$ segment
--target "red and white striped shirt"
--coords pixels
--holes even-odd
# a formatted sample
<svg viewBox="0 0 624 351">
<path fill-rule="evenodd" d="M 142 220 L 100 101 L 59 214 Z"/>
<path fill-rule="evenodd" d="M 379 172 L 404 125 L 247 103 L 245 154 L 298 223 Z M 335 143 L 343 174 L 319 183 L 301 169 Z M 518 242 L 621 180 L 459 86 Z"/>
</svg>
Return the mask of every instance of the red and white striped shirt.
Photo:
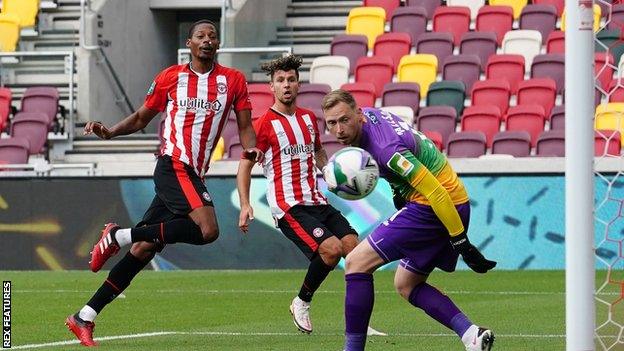
<svg viewBox="0 0 624 351">
<path fill-rule="evenodd" d="M 174 159 L 193 167 L 196 173 L 201 176 L 208 170 L 211 155 L 227 121 L 227 117 L 232 107 L 237 111 L 251 109 L 251 104 L 248 96 L 246 79 L 240 71 L 214 63 L 213 69 L 205 74 L 201 74 L 192 70 L 189 64 L 171 66 L 163 71 L 156 77 L 149 90 L 145 99 L 144 106 L 152 110 L 166 111 L 166 116 L 162 132 L 164 141 L 160 151 L 160 155 L 169 155 Z"/>
<path fill-rule="evenodd" d="M 288 116 L 271 109 L 253 123 L 257 138 L 257 147 L 266 154 L 263 166 L 265 176 L 268 180 L 267 199 L 273 215 L 279 219 L 292 207 L 299 204 L 304 205 L 316 205 L 327 204 L 327 200 L 318 189 L 316 173 L 315 150 L 320 148 L 320 138 L 315 116 L 313 112 L 302 108 L 297 108 L 294 115 Z"/>
</svg>

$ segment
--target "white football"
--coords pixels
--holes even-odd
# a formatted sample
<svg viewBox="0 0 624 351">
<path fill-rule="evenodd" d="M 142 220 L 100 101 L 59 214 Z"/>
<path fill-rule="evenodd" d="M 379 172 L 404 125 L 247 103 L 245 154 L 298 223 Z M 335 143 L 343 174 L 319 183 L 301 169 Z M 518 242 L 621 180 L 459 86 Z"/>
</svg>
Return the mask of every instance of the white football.
<svg viewBox="0 0 624 351">
<path fill-rule="evenodd" d="M 362 199 L 373 191 L 377 183 L 379 176 L 379 171 L 377 163 L 367 151 L 357 147 L 346 147 L 336 152 L 329 160 L 327 165 L 324 169 L 323 174 L 329 190 L 344 199 L 351 200 L 355 200 Z"/>
</svg>

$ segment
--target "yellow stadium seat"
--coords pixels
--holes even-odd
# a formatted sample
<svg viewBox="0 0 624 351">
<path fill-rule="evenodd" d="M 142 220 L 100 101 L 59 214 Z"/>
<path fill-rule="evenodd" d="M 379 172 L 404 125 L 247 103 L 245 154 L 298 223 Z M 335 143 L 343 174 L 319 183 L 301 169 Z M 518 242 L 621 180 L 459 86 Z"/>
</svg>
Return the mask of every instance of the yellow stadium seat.
<svg viewBox="0 0 624 351">
<path fill-rule="evenodd" d="M 2 5 L 2 14 L 12 14 L 17 15 L 20 19 L 20 27 L 31 27 L 35 26 L 36 20 L 37 15 L 39 10 L 39 0 L 3 0 Z"/>
<path fill-rule="evenodd" d="M 220 137 L 214 150 L 211 157 L 210 162 L 211 163 L 215 161 L 221 160 L 223 158 L 225 151 L 225 142 L 223 138 L 224 137 Z"/>
<path fill-rule="evenodd" d="M 19 37 L 20 31 L 19 27 L 20 19 L 16 15 L 0 13 L 0 52 L 11 52 L 16 51 L 16 48 Z"/>
<path fill-rule="evenodd" d="M 362 34 L 367 36 L 369 49 L 373 48 L 377 36 L 384 33 L 386 17 L 385 10 L 381 7 L 357 7 L 350 10 L 347 21 L 346 32 L 348 34 Z"/>
<path fill-rule="evenodd" d="M 613 103 L 601 104 L 597 106 L 595 114 L 595 129 L 601 130 L 602 129 L 613 130 L 617 130 L 621 132 L 619 133 L 624 133 L 624 103 L 617 103 Z M 622 142 L 624 145 L 624 140 Z"/>
<path fill-rule="evenodd" d="M 417 54 L 413 55 L 406 55 L 402 57 L 399 63 L 397 74 L 399 82 L 414 82 L 419 84 L 421 97 L 422 98 L 426 97 L 429 85 L 436 80 L 438 60 L 436 56 L 431 54 Z"/>
<path fill-rule="evenodd" d="M 522 9 L 527 5 L 528 1 L 529 0 L 489 0 L 489 5 L 496 6 L 508 6 L 512 7 L 513 11 L 513 15 L 514 19 L 518 19 L 520 16 Z"/>
<path fill-rule="evenodd" d="M 593 28 L 594 33 L 598 32 L 600 28 L 601 11 L 601 7 L 597 4 L 593 4 L 593 13 L 594 17 Z M 564 8 L 564 10 L 561 19 L 561 30 L 565 32 L 566 12 Z"/>
</svg>

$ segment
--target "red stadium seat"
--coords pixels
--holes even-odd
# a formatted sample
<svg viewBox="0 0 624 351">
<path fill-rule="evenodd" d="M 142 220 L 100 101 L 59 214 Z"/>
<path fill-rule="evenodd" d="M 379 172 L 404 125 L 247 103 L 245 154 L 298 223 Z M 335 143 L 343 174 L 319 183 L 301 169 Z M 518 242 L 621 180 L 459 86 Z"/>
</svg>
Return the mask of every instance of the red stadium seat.
<svg viewBox="0 0 624 351">
<path fill-rule="evenodd" d="M 330 45 L 331 55 L 334 56 L 344 56 L 348 58 L 350 64 L 349 69 L 349 73 L 353 75 L 357 60 L 361 57 L 366 57 L 368 50 L 368 40 L 365 35 L 357 34 L 341 34 L 334 36 Z"/>
<path fill-rule="evenodd" d="M 329 158 L 335 153 L 344 147 L 344 145 L 340 144 L 333 135 L 324 134 L 320 136 L 321 142 L 322 145 L 325 150 L 328 157 Z"/>
<path fill-rule="evenodd" d="M 341 86 L 341 89 L 345 90 L 351 93 L 359 107 L 374 107 L 376 98 L 375 90 L 375 86 L 373 83 L 365 82 L 357 82 L 355 83 L 348 83 Z"/>
<path fill-rule="evenodd" d="M 594 74 L 596 78 L 600 83 L 602 87 L 607 87 L 611 81 L 613 76 L 615 62 L 613 57 L 610 53 L 604 52 L 596 52 L 594 58 L 594 64 L 595 62 L 594 70 Z"/>
<path fill-rule="evenodd" d="M 463 6 L 441 6 L 436 8 L 433 18 L 433 32 L 448 32 L 453 34 L 453 38 L 454 45 L 458 45 L 463 34 L 469 31 L 469 27 L 471 19 L 470 8 Z"/>
<path fill-rule="evenodd" d="M 555 81 L 557 88 L 557 93 L 561 93 L 565 87 L 565 54 L 542 54 L 534 57 L 531 67 L 531 78 L 550 78 Z"/>
<path fill-rule="evenodd" d="M 490 105 L 496 106 L 500 109 L 502 116 L 506 113 L 509 106 L 509 102 L 511 94 L 509 83 L 505 80 L 501 79 L 489 79 L 482 81 L 478 81 L 474 83 L 471 94 L 471 102 L 473 106 Z"/>
<path fill-rule="evenodd" d="M 391 14 L 392 15 L 396 8 L 398 8 L 400 4 L 400 0 L 364 0 L 363 2 L 363 6 L 368 6 L 381 7 L 385 10 L 386 14 L 386 18 L 390 18 Z"/>
<path fill-rule="evenodd" d="M 382 97 L 382 106 L 406 106 L 411 107 L 414 112 L 418 114 L 420 99 L 420 88 L 418 83 L 406 82 L 398 82 L 385 84 Z"/>
<path fill-rule="evenodd" d="M 373 54 L 378 57 L 387 56 L 391 58 L 393 62 L 394 71 L 395 73 L 401 57 L 410 53 L 411 43 L 411 38 L 409 34 L 405 33 L 394 33 L 385 33 L 377 37 L 375 43 L 373 50 Z"/>
<path fill-rule="evenodd" d="M 28 139 L 20 137 L 12 137 L 8 138 L 0 139 L 0 164 L 27 164 L 30 146 Z"/>
<path fill-rule="evenodd" d="M 413 6 L 415 7 L 400 7 L 395 10 L 390 21 L 391 31 L 394 32 L 400 32 L 409 33 L 411 40 L 410 40 L 413 44 L 421 34 L 426 32 L 427 20 L 427 10 L 421 7 Z"/>
<path fill-rule="evenodd" d="M 470 158 L 475 158 L 486 154 L 486 137 L 481 131 L 466 131 L 464 132 L 458 132 L 452 133 L 449 137 L 446 148 L 448 157 L 453 158 L 459 157 Z"/>
<path fill-rule="evenodd" d="M 8 120 L 11 113 L 11 109 L 12 93 L 10 89 L 2 87 L 0 87 L 0 133 L 4 130 L 7 125 Z"/>
<path fill-rule="evenodd" d="M 613 4 L 611 12 L 611 18 L 608 24 L 607 25 L 607 29 L 611 30 L 620 29 L 624 27 L 624 4 L 620 3 L 615 3 L 617 4 Z"/>
<path fill-rule="evenodd" d="M 621 136 L 619 131 L 611 130 L 596 130 L 594 134 L 594 147 L 595 151 L 594 155 L 597 157 L 602 156 L 621 156 Z"/>
<path fill-rule="evenodd" d="M 492 154 L 504 154 L 511 155 L 515 157 L 526 157 L 530 156 L 531 142 L 529 133 L 525 131 L 503 131 L 495 134 L 492 146 Z"/>
<path fill-rule="evenodd" d="M 461 131 L 480 131 L 484 133 L 486 137 L 486 142 L 488 147 L 491 147 L 494 135 L 499 132 L 502 118 L 500 110 L 498 107 L 491 105 L 484 105 L 480 106 L 472 106 L 465 109 L 461 118 Z"/>
<path fill-rule="evenodd" d="M 546 41 L 546 52 L 552 54 L 565 54 L 565 32 L 559 30 L 555 30 L 550 33 Z"/>
<path fill-rule="evenodd" d="M 47 140 L 48 126 L 48 116 L 41 112 L 21 112 L 16 114 L 11 126 L 11 135 L 14 137 L 20 137 L 28 139 L 30 145 L 29 152 L 31 154 L 38 154 L 44 152 L 44 147 Z"/>
<path fill-rule="evenodd" d="M 417 6 L 422 8 L 425 9 L 427 15 L 427 19 L 432 19 L 436 8 L 442 5 L 442 1 L 440 0 L 406 0 L 406 5 L 409 7 Z"/>
<path fill-rule="evenodd" d="M 501 46 L 503 38 L 506 32 L 511 31 L 514 19 L 512 6 L 484 6 L 479 9 L 476 21 L 476 31 L 483 32 L 492 32 L 496 33 L 498 46 Z"/>
<path fill-rule="evenodd" d="M 431 131 L 440 134 L 443 145 L 448 141 L 448 137 L 456 130 L 456 121 L 457 117 L 455 108 L 448 106 L 430 106 L 428 107 L 423 107 L 419 113 L 416 122 L 416 126 L 417 130 L 425 132 Z"/>
<path fill-rule="evenodd" d="M 443 151 L 443 145 L 442 138 L 440 134 L 440 133 L 433 131 L 423 131 L 423 134 L 434 143 L 438 150 Z"/>
<path fill-rule="evenodd" d="M 536 156 L 545 157 L 565 157 L 565 130 L 550 130 L 542 132 L 538 138 L 537 142 L 536 151 Z"/>
<path fill-rule="evenodd" d="M 517 105 L 538 104 L 544 108 L 545 116 L 550 116 L 551 110 L 555 103 L 556 95 L 556 86 L 555 81 L 549 78 L 534 78 L 528 80 L 522 81 L 519 83 L 517 95 Z"/>
<path fill-rule="evenodd" d="M 274 103 L 274 96 L 272 91 L 267 83 L 252 83 L 248 85 L 248 90 L 249 96 L 252 106 L 252 120 L 262 116 Z"/>
<path fill-rule="evenodd" d="M 506 131 L 527 131 L 531 137 L 531 146 L 535 146 L 538 137 L 544 129 L 545 121 L 545 116 L 543 107 L 538 105 L 521 105 L 510 107 L 506 115 Z"/>
<path fill-rule="evenodd" d="M 525 69 L 525 60 L 522 55 L 512 54 L 502 54 L 498 55 L 492 55 L 488 60 L 486 67 L 486 78 L 490 79 L 494 78 L 499 79 L 499 78 L 507 80 L 514 95 L 517 90 L 518 83 L 524 79 Z"/>
<path fill-rule="evenodd" d="M 21 103 L 21 112 L 40 112 L 45 113 L 48 118 L 48 125 L 52 126 L 56 118 L 59 107 L 59 94 L 57 89 L 53 87 L 29 87 L 24 93 Z"/>
<path fill-rule="evenodd" d="M 552 5 L 556 8 L 557 14 L 558 18 L 559 16 L 560 18 L 563 13 L 564 7 L 564 0 L 532 0 L 532 3 L 535 4 L 545 5 L 546 4 Z"/>
<path fill-rule="evenodd" d="M 392 81 L 393 71 L 394 73 L 394 67 L 392 59 L 386 56 L 377 57 L 378 56 L 364 57 L 358 59 L 355 74 L 355 82 L 367 82 L 375 84 L 375 92 L 376 96 L 381 96 L 385 84 Z"/>
</svg>

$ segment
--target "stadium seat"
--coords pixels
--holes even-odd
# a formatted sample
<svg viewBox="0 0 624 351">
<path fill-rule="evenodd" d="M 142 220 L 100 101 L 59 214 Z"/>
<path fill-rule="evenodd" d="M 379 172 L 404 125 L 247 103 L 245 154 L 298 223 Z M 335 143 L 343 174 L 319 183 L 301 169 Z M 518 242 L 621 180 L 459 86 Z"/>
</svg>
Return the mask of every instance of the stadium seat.
<svg viewBox="0 0 624 351">
<path fill-rule="evenodd" d="M 28 162 L 29 151 L 30 147 L 28 139 L 19 137 L 12 137 L 8 138 L 0 139 L 0 164 L 27 164 Z"/>
<path fill-rule="evenodd" d="M 11 137 L 20 137 L 28 139 L 30 147 L 29 148 L 29 154 L 36 154 L 43 153 L 45 144 L 46 144 L 49 124 L 48 117 L 47 115 L 41 112 L 20 112 L 15 115 L 11 125 Z"/>
<path fill-rule="evenodd" d="M 447 0 L 446 2 L 447 6 L 455 6 L 453 7 L 462 6 L 467 7 L 470 9 L 471 19 L 472 20 L 476 19 L 476 17 L 480 8 L 485 5 L 485 0 Z"/>
<path fill-rule="evenodd" d="M 544 130 L 545 118 L 544 109 L 538 105 L 521 105 L 510 107 L 506 115 L 506 131 L 527 131 L 531 137 L 531 146 L 535 146 L 539 135 Z"/>
<path fill-rule="evenodd" d="M 540 4 L 529 4 L 522 9 L 521 15 L 519 21 L 519 28 L 525 30 L 536 30 L 540 32 L 542 40 L 546 40 L 550 33 L 556 29 L 556 23 L 558 18 L 556 6 L 548 4 L 538 5 Z"/>
<path fill-rule="evenodd" d="M 597 106 L 595 114 L 595 130 L 615 130 L 620 132 L 624 131 L 624 103 L 617 103 L 613 103 L 601 104 Z"/>
<path fill-rule="evenodd" d="M 531 137 L 527 131 L 503 131 L 496 134 L 494 137 L 492 145 L 492 154 L 504 154 L 511 155 L 515 157 L 526 157 L 530 156 L 531 144 Z"/>
<path fill-rule="evenodd" d="M 414 122 L 414 110 L 407 106 L 381 106 L 380 109 L 395 115 L 395 116 L 399 117 L 409 125 L 411 126 Z"/>
<path fill-rule="evenodd" d="M 624 43 L 621 38 L 622 33 L 620 29 L 610 30 L 604 29 L 596 34 L 595 46 L 595 52 L 600 53 L 607 51 L 611 54 L 613 58 L 615 63 L 619 63 L 620 59 L 624 53 Z"/>
<path fill-rule="evenodd" d="M 550 116 L 551 110 L 555 103 L 556 95 L 556 85 L 555 81 L 549 78 L 534 78 L 528 80 L 522 81 L 519 83 L 517 95 L 517 105 L 536 104 L 542 106 L 546 116 Z"/>
<path fill-rule="evenodd" d="M 621 154 L 621 135 L 619 131 L 613 130 L 595 130 L 594 135 L 594 154 L 596 157 L 605 156 L 615 156 L 619 157 Z"/>
<path fill-rule="evenodd" d="M 297 97 L 297 105 L 305 108 L 312 109 L 320 109 L 322 100 L 325 95 L 331 91 L 331 87 L 327 84 L 315 84 L 311 83 L 305 84 L 305 83 L 300 85 Z"/>
<path fill-rule="evenodd" d="M 400 7 L 395 10 L 390 21 L 391 32 L 400 32 L 409 33 L 412 43 L 415 43 L 417 38 L 422 34 L 426 32 L 427 20 L 427 10 L 421 7 L 411 6 L 413 7 Z"/>
<path fill-rule="evenodd" d="M 540 53 L 542 42 L 542 38 L 540 32 L 535 30 L 514 30 L 505 34 L 502 45 L 502 54 L 516 54 L 524 56 L 525 62 L 525 70 L 530 70 L 533 58 Z"/>
<path fill-rule="evenodd" d="M 610 83 L 606 91 L 608 94 L 607 93 L 608 98 L 608 102 L 624 102 L 624 81 L 622 81 L 617 78 L 614 78 Z"/>
<path fill-rule="evenodd" d="M 385 10 L 381 7 L 355 7 L 349 11 L 346 27 L 346 34 L 362 34 L 367 36 L 369 49 L 373 47 L 376 37 L 384 32 L 386 17 Z"/>
<path fill-rule="evenodd" d="M 60 97 L 57 89 L 53 87 L 30 87 L 26 89 L 21 100 L 21 112 L 44 112 L 48 118 L 50 127 L 55 122 L 59 108 L 59 101 Z"/>
<path fill-rule="evenodd" d="M 327 131 L 327 127 L 325 123 L 324 115 L 322 109 L 318 108 L 320 109 L 311 109 L 314 114 L 316 118 L 315 122 L 316 122 L 319 132 L 322 135 L 326 133 Z"/>
<path fill-rule="evenodd" d="M 546 46 L 546 52 L 550 54 L 565 54 L 565 32 L 560 31 L 556 30 L 550 33 L 547 39 Z"/>
<path fill-rule="evenodd" d="M 429 32 L 421 35 L 415 44 L 416 52 L 419 54 L 431 54 L 436 56 L 438 64 L 437 67 L 438 72 L 441 72 L 442 64 L 446 58 L 452 55 L 454 47 L 453 40 L 453 35 L 450 33 L 438 32 L 440 33 L 433 32 Z"/>
<path fill-rule="evenodd" d="M 410 53 L 411 45 L 411 38 L 409 34 L 405 33 L 392 33 L 385 33 L 377 37 L 373 51 L 373 55 L 378 57 L 387 56 L 392 59 L 394 71 L 395 72 L 401 57 Z"/>
<path fill-rule="evenodd" d="M 479 56 L 468 54 L 456 55 L 448 56 L 444 62 L 442 70 L 442 80 L 454 80 L 463 81 L 466 91 L 470 91 L 474 82 L 478 81 L 480 77 L 481 63 Z"/>
<path fill-rule="evenodd" d="M 620 3 L 617 3 L 612 5 L 610 21 L 607 24 L 607 29 L 611 30 L 616 29 L 620 29 L 624 27 L 624 4 Z"/>
<path fill-rule="evenodd" d="M 450 106 L 455 108 L 458 116 L 462 114 L 464 108 L 465 92 L 465 87 L 463 82 L 454 80 L 452 81 L 437 81 L 432 83 L 429 88 L 427 95 L 427 106 Z"/>
<path fill-rule="evenodd" d="M 486 154 L 486 138 L 482 131 L 469 131 L 467 132 L 455 132 L 450 135 L 447 142 L 446 147 L 448 157 L 453 158 L 457 158 L 461 157 L 466 158 L 475 158 Z"/>
<path fill-rule="evenodd" d="M 348 83 L 349 79 L 349 59 L 344 56 L 321 56 L 315 58 L 311 65 L 309 83 L 324 84 L 328 84 L 332 90 L 338 89 L 343 84 Z"/>
<path fill-rule="evenodd" d="M 532 0 L 532 4 L 543 5 L 551 5 L 555 7 L 557 12 L 557 17 L 559 17 L 562 15 L 564 8 L 564 0 Z"/>
<path fill-rule="evenodd" d="M 607 87 L 611 81 L 613 77 L 613 73 L 615 69 L 615 61 L 613 56 L 609 53 L 605 52 L 596 52 L 594 58 L 594 71 L 595 79 L 600 82 L 601 87 Z"/>
<path fill-rule="evenodd" d="M 492 55 L 488 60 L 486 67 L 486 78 L 489 79 L 495 78 L 496 79 L 505 79 L 509 84 L 512 94 L 516 94 L 518 83 L 524 79 L 525 67 L 525 60 L 522 55 L 512 54 L 498 54 L 496 55 Z"/>
<path fill-rule="evenodd" d="M 20 27 L 34 27 L 36 23 L 37 15 L 39 11 L 39 0 L 3 0 L 2 4 L 2 8 L 1 12 L 4 14 L 11 14 L 17 16 L 19 19 L 19 23 Z"/>
<path fill-rule="evenodd" d="M 325 150 L 328 157 L 329 158 L 336 152 L 344 147 L 343 145 L 339 143 L 333 135 L 326 134 L 322 134 L 320 137 L 321 140 L 321 144 Z"/>
<path fill-rule="evenodd" d="M 465 109 L 461 118 L 461 131 L 478 131 L 483 132 L 486 138 L 486 145 L 491 148 L 494 135 L 499 132 L 501 124 L 502 118 L 500 109 L 498 107 L 491 105 L 483 105 L 479 106 L 470 106 Z"/>
<path fill-rule="evenodd" d="M 374 83 L 366 82 L 357 82 L 353 83 L 348 83 L 341 86 L 341 89 L 345 90 L 351 93 L 359 107 L 374 107 L 376 98 L 375 87 Z"/>
<path fill-rule="evenodd" d="M 358 59 L 355 74 L 355 82 L 365 82 L 372 83 L 375 87 L 375 95 L 380 97 L 383 91 L 383 87 L 386 83 L 391 82 L 394 70 L 393 62 L 392 58 L 385 56 L 374 56 L 370 57 L 363 57 Z"/>
<path fill-rule="evenodd" d="M 593 6 L 594 20 L 593 27 L 593 31 L 596 32 L 600 29 L 600 20 L 602 13 L 601 7 L 596 2 Z M 566 12 L 564 7 L 564 10 L 561 16 L 561 30 L 565 32 Z"/>
<path fill-rule="evenodd" d="M 419 111 L 420 95 L 420 89 L 418 83 L 400 82 L 395 83 L 388 83 L 384 85 L 382 100 L 382 106 L 410 106 L 416 114 Z"/>
<path fill-rule="evenodd" d="M 433 32 L 450 32 L 453 36 L 453 41 L 454 45 L 459 45 L 461 37 L 464 33 L 469 31 L 469 28 L 471 19 L 470 8 L 463 6 L 441 6 L 436 8 L 433 18 Z"/>
<path fill-rule="evenodd" d="M 599 5 L 601 10 L 601 17 L 605 18 L 609 17 L 608 16 L 611 12 L 612 6 L 615 4 L 620 3 L 619 1 L 615 0 L 602 0 L 600 1 L 596 1 L 595 3 Z"/>
<path fill-rule="evenodd" d="M 244 149 L 241 143 L 238 135 L 234 136 L 233 136 L 229 143 L 226 140 L 226 147 L 228 151 L 228 159 L 233 160 L 240 160 L 242 153 Z"/>
<path fill-rule="evenodd" d="M 431 140 L 439 151 L 443 151 L 443 144 L 444 146 L 440 133 L 433 131 L 423 131 L 422 133 L 430 140 Z"/>
<path fill-rule="evenodd" d="M 443 146 L 445 145 L 451 133 L 455 132 L 457 115 L 455 109 L 449 106 L 431 106 L 429 107 L 423 107 L 419 112 L 416 122 L 416 126 L 417 130 L 425 132 L 430 131 L 434 131 L 440 134 Z"/>
<path fill-rule="evenodd" d="M 504 115 L 508 110 L 511 93 L 508 81 L 501 79 L 489 79 L 482 81 L 477 81 L 473 86 L 471 93 L 471 102 L 473 106 L 477 106 L 492 105 L 497 107 L 500 109 L 501 115 Z"/>
<path fill-rule="evenodd" d="M 239 137 L 238 128 L 236 120 L 228 120 L 228 122 L 223 129 L 221 136 L 224 140 L 224 152 L 227 152 L 229 155 L 229 147 L 235 142 L 239 143 Z"/>
<path fill-rule="evenodd" d="M 553 130 L 564 130 L 565 128 L 565 108 L 564 104 L 559 106 L 554 106 L 551 112 L 551 114 L 549 118 L 550 120 L 550 129 Z"/>
<path fill-rule="evenodd" d="M 427 19 L 431 20 L 435 11 L 436 8 L 442 5 L 442 1 L 440 0 L 406 0 L 406 5 L 409 7 L 417 6 L 422 8 L 425 9 L 427 15 Z"/>
<path fill-rule="evenodd" d="M 389 18 L 400 5 L 401 0 L 364 0 L 363 2 L 363 6 L 372 7 L 380 7 L 384 9 L 386 14 L 385 18 Z"/>
<path fill-rule="evenodd" d="M 20 34 L 20 30 L 19 26 L 20 20 L 18 16 L 4 13 L 0 13 L 0 52 L 12 52 L 17 51 L 16 49 Z"/>
<path fill-rule="evenodd" d="M 12 99 L 12 93 L 10 89 L 4 87 L 0 87 L 0 133 L 4 130 L 7 125 L 12 109 L 11 105 Z"/>
<path fill-rule="evenodd" d="M 480 59 L 481 71 L 485 71 L 485 66 L 489 57 L 492 55 L 496 54 L 498 44 L 497 41 L 496 33 L 492 32 L 468 32 L 463 35 L 460 43 L 459 52 L 461 54 L 470 54 L 477 55 Z"/>
<path fill-rule="evenodd" d="M 513 20 L 514 22 L 513 12 L 513 8 L 509 6 L 484 6 L 479 9 L 476 21 L 476 31 L 483 32 L 492 32 L 496 33 L 498 46 L 501 45 L 505 33 L 512 30 Z"/>
<path fill-rule="evenodd" d="M 368 49 L 368 40 L 366 36 L 357 34 L 352 35 L 348 34 L 335 35 L 330 45 L 330 51 L 332 56 L 346 56 L 349 60 L 349 74 L 353 74 L 358 59 L 367 55 Z"/>
<path fill-rule="evenodd" d="M 545 157 L 565 157 L 565 130 L 550 130 L 542 132 L 538 138 L 537 142 L 536 151 L 536 156 Z"/>
<path fill-rule="evenodd" d="M 562 93 L 565 87 L 565 58 L 564 54 L 542 54 L 534 57 L 531 69 L 531 78 L 550 78 L 555 81 L 557 89 L 557 93 Z"/>
<path fill-rule="evenodd" d="M 512 7 L 514 19 L 518 19 L 520 16 L 522 9 L 527 5 L 528 1 L 526 0 L 489 0 L 489 5 L 494 6 L 508 6 Z"/>
<path fill-rule="evenodd" d="M 274 95 L 270 88 L 269 84 L 265 83 L 251 83 L 247 85 L 249 96 L 252 106 L 252 119 L 258 118 L 265 114 L 268 109 L 273 105 L 274 101 Z"/>
<path fill-rule="evenodd" d="M 419 84 L 420 88 L 421 99 L 425 97 L 428 91 L 430 84 L 436 80 L 438 62 L 435 55 L 427 54 L 417 54 L 415 55 L 407 55 L 402 58 L 399 64 L 398 73 L 398 82 L 414 82 Z"/>
</svg>

